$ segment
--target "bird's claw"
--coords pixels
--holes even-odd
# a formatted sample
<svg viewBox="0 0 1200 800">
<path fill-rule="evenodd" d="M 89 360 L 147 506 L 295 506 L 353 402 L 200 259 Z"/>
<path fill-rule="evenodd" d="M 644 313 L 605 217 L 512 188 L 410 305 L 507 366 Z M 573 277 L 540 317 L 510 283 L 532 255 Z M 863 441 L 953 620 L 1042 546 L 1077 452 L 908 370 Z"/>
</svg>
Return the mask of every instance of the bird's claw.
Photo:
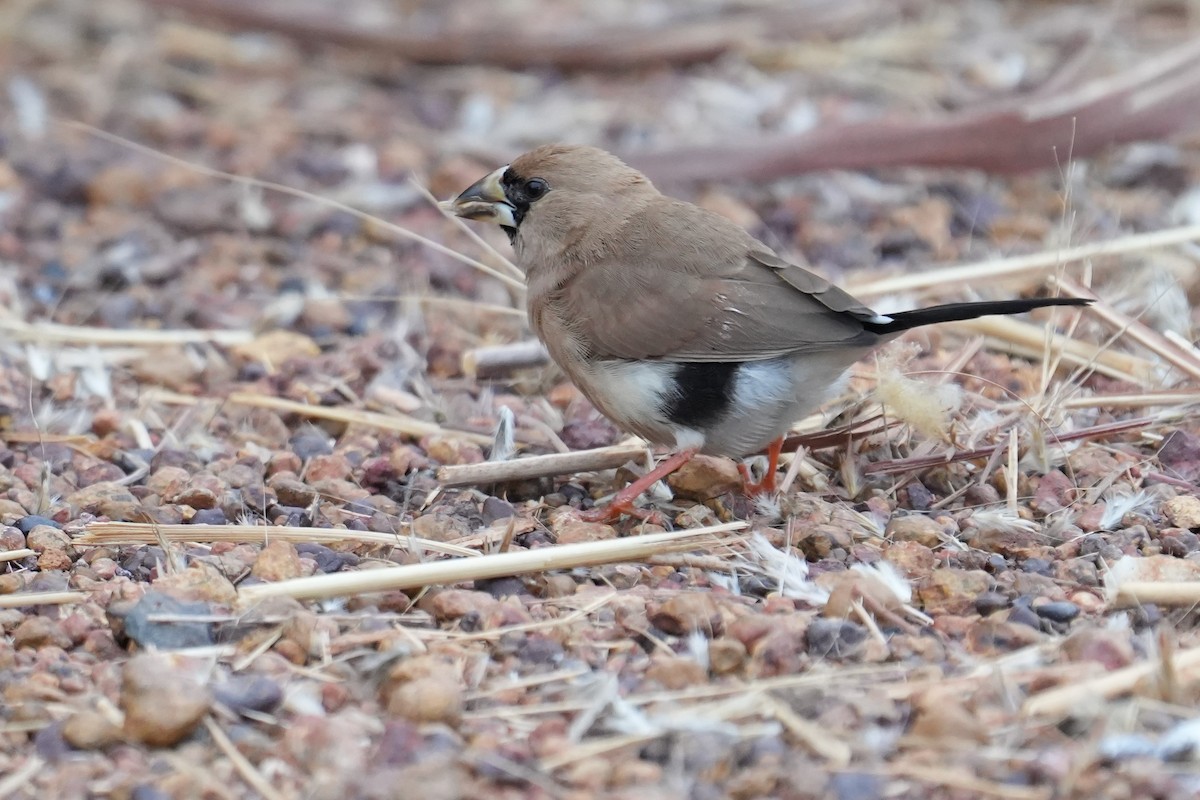
<svg viewBox="0 0 1200 800">
<path fill-rule="evenodd" d="M 754 498 L 762 495 L 771 494 L 776 491 L 776 477 L 775 470 L 769 469 L 760 481 L 754 481 L 749 468 L 744 463 L 737 466 L 743 480 L 743 491 L 747 497 Z"/>
</svg>

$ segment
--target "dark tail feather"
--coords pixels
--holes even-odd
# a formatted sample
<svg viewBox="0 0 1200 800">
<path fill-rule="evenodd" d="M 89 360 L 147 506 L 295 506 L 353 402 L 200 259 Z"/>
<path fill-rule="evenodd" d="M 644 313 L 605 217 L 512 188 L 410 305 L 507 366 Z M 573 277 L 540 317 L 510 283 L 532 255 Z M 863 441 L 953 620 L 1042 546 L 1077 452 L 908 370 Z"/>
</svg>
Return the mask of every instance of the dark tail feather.
<svg viewBox="0 0 1200 800">
<path fill-rule="evenodd" d="M 897 333 L 913 328 L 936 323 L 966 320 L 991 315 L 1013 315 L 1048 306 L 1085 306 L 1093 303 L 1091 299 L 1058 297 L 1026 300 L 991 301 L 947 304 L 887 315 L 891 321 L 886 323 L 871 323 L 865 327 L 877 334 Z"/>
</svg>

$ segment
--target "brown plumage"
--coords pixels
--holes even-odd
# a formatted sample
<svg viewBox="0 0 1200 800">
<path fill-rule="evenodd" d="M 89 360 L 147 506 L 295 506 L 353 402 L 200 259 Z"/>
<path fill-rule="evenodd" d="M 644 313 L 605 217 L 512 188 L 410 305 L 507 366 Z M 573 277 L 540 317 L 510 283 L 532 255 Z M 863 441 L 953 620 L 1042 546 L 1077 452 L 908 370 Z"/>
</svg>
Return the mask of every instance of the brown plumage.
<svg viewBox="0 0 1200 800">
<path fill-rule="evenodd" d="M 873 347 L 918 324 L 1018 312 L 1045 305 L 1081 305 L 1084 301 L 1061 299 L 956 304 L 883 317 L 824 279 L 786 261 L 725 217 L 661 194 L 643 175 L 604 151 L 590 147 L 551 145 L 532 150 L 468 188 L 450 206 L 463 217 L 492 220 L 506 228 L 527 281 L 530 324 L 555 361 L 601 411 L 627 430 L 675 449 L 737 456 L 756 451 L 779 439 L 792 423 L 824 401 L 850 366 Z"/>
</svg>

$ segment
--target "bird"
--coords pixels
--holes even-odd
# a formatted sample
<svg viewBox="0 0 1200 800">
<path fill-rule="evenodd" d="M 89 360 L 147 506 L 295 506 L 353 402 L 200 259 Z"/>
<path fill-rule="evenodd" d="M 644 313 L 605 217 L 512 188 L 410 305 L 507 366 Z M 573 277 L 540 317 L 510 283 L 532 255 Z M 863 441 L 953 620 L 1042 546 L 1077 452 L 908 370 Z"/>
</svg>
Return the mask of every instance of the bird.
<svg viewBox="0 0 1200 800">
<path fill-rule="evenodd" d="M 527 284 L 527 313 L 532 328 L 553 360 L 600 412 L 621 428 L 672 451 L 662 462 L 615 495 L 607 506 L 583 513 L 585 520 L 614 521 L 624 514 L 644 515 L 633 504 L 641 493 L 700 453 L 738 458 L 767 449 L 769 466 L 757 484 L 741 466 L 748 495 L 773 491 L 784 436 L 791 426 L 841 390 L 853 364 L 875 348 L 910 329 L 936 323 L 1026 312 L 1044 306 L 1086 306 L 1088 299 L 1060 297 L 956 303 L 880 315 L 835 284 L 787 260 L 732 221 L 705 208 L 662 194 L 645 175 L 599 147 L 552 143 L 535 148 L 484 176 L 442 206 L 459 217 L 498 224 L 507 235 Z"/>
</svg>

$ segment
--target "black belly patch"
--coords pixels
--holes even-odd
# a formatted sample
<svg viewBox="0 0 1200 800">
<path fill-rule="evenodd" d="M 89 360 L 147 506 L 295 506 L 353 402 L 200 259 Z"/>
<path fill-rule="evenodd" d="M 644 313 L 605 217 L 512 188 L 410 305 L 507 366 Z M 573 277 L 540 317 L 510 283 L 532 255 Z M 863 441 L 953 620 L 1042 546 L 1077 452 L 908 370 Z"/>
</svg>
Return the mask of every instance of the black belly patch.
<svg viewBox="0 0 1200 800">
<path fill-rule="evenodd" d="M 677 390 L 665 398 L 662 409 L 663 413 L 672 423 L 696 429 L 702 429 L 718 421 L 732 405 L 737 373 L 740 362 L 691 362 L 677 364 L 673 377 Z"/>
</svg>

